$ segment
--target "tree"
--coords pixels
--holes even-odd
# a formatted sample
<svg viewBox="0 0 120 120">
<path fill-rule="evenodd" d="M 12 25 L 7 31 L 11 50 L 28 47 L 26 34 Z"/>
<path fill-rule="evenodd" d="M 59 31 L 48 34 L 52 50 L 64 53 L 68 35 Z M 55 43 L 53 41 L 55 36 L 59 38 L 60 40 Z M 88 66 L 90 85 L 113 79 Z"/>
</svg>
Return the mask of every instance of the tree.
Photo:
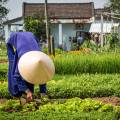
<svg viewBox="0 0 120 120">
<path fill-rule="evenodd" d="M 40 40 L 42 39 L 42 40 L 46 39 L 46 35 L 45 24 L 43 15 L 39 16 L 41 15 L 36 14 L 36 15 L 26 17 L 25 19 L 25 23 L 24 26 L 26 31 L 30 31 L 31 32 Z"/>
<path fill-rule="evenodd" d="M 8 13 L 8 9 L 3 5 L 6 1 L 7 3 L 7 0 L 0 0 L 0 20 L 2 20 L 2 18 L 6 16 Z"/>
<path fill-rule="evenodd" d="M 113 11 L 115 13 L 120 13 L 120 0 L 109 0 L 108 5 L 107 5 L 111 11 Z"/>
<path fill-rule="evenodd" d="M 3 40 L 4 38 L 2 32 L 3 34 L 3 27 L 4 29 L 3 24 L 3 17 L 4 19 L 7 14 L 8 14 L 8 10 L 4 5 L 4 3 L 8 1 L 6 0 L 0 0 L 0 40 Z"/>
</svg>

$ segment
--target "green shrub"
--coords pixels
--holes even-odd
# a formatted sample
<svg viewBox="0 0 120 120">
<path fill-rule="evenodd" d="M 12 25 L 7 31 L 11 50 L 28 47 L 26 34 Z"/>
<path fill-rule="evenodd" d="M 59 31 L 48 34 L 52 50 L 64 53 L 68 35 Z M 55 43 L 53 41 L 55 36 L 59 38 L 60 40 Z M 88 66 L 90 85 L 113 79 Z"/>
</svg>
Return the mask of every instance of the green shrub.
<svg viewBox="0 0 120 120">
<path fill-rule="evenodd" d="M 45 28 L 44 15 L 36 14 L 34 14 L 34 15 L 26 17 L 25 16 L 24 22 L 25 22 L 24 26 L 25 30 L 31 32 L 40 40 L 41 40 L 41 37 L 45 39 L 45 35 L 46 37 L 45 32 Z"/>
</svg>

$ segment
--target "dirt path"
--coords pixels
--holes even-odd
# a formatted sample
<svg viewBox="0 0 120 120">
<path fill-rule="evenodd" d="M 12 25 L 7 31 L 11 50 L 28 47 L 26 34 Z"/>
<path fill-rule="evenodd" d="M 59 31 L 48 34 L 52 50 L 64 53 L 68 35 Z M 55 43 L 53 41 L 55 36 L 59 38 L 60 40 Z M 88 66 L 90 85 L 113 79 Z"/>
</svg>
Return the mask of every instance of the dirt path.
<svg viewBox="0 0 120 120">
<path fill-rule="evenodd" d="M 120 98 L 118 97 L 104 97 L 100 98 L 94 98 L 92 99 L 100 101 L 106 104 L 109 103 L 113 105 L 120 106 Z"/>
<path fill-rule="evenodd" d="M 0 60 L 0 64 L 5 63 L 7 63 L 9 61 L 5 59 L 6 60 Z"/>
<path fill-rule="evenodd" d="M 0 99 L 0 104 L 2 104 L 6 102 L 8 100 L 6 99 Z"/>
<path fill-rule="evenodd" d="M 102 98 L 95 97 L 97 98 L 93 98 L 93 100 L 97 100 L 102 102 L 106 104 L 111 104 L 116 106 L 120 106 L 120 98 L 118 97 L 100 97 Z M 6 102 L 8 100 L 6 99 L 0 99 L 0 104 L 2 104 Z M 55 101 L 54 99 L 53 101 Z M 56 100 L 57 100 L 57 99 L 56 98 Z"/>
</svg>

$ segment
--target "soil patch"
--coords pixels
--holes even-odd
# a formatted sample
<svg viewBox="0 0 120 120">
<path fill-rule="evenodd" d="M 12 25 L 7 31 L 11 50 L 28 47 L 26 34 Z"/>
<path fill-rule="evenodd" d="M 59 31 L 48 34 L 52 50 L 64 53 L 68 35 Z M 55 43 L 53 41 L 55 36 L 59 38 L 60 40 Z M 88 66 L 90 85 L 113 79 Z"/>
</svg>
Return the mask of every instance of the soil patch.
<svg viewBox="0 0 120 120">
<path fill-rule="evenodd" d="M 94 98 L 92 99 L 100 101 L 106 104 L 112 104 L 113 105 L 120 106 L 120 98 L 118 97 L 104 97 L 100 98 Z"/>
<path fill-rule="evenodd" d="M 93 98 L 91 99 L 96 100 L 100 101 L 105 104 L 111 104 L 116 106 L 120 106 L 120 98 L 118 97 L 100 97 L 102 98 L 97 97 L 95 98 Z M 0 104 L 6 103 L 5 102 L 9 99 L 3 99 L 5 98 L 1 99 L 0 100 Z M 58 99 L 54 99 L 52 100 L 50 101 L 52 102 L 57 100 Z M 35 101 L 37 102 L 36 99 Z"/>
<path fill-rule="evenodd" d="M 0 59 L 0 63 L 8 63 L 8 60 L 4 59 L 2 59 L 1 61 Z"/>
<path fill-rule="evenodd" d="M 0 99 L 0 104 L 4 104 L 7 100 L 8 99 Z"/>
</svg>

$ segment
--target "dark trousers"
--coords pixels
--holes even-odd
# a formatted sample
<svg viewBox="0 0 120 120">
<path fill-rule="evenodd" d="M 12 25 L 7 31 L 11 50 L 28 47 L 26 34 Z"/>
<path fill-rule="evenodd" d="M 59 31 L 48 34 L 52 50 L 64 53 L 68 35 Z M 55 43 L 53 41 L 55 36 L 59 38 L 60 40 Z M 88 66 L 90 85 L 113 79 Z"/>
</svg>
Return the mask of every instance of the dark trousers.
<svg viewBox="0 0 120 120">
<path fill-rule="evenodd" d="M 40 93 L 45 93 L 46 95 L 46 84 L 42 84 L 44 85 L 39 85 L 39 89 Z"/>
<path fill-rule="evenodd" d="M 46 84 L 42 84 L 44 85 L 39 85 L 39 92 L 41 93 L 45 93 L 46 95 Z M 28 89 L 29 89 L 33 92 L 34 92 L 34 88 L 33 85 L 27 82 L 26 82 Z"/>
</svg>

